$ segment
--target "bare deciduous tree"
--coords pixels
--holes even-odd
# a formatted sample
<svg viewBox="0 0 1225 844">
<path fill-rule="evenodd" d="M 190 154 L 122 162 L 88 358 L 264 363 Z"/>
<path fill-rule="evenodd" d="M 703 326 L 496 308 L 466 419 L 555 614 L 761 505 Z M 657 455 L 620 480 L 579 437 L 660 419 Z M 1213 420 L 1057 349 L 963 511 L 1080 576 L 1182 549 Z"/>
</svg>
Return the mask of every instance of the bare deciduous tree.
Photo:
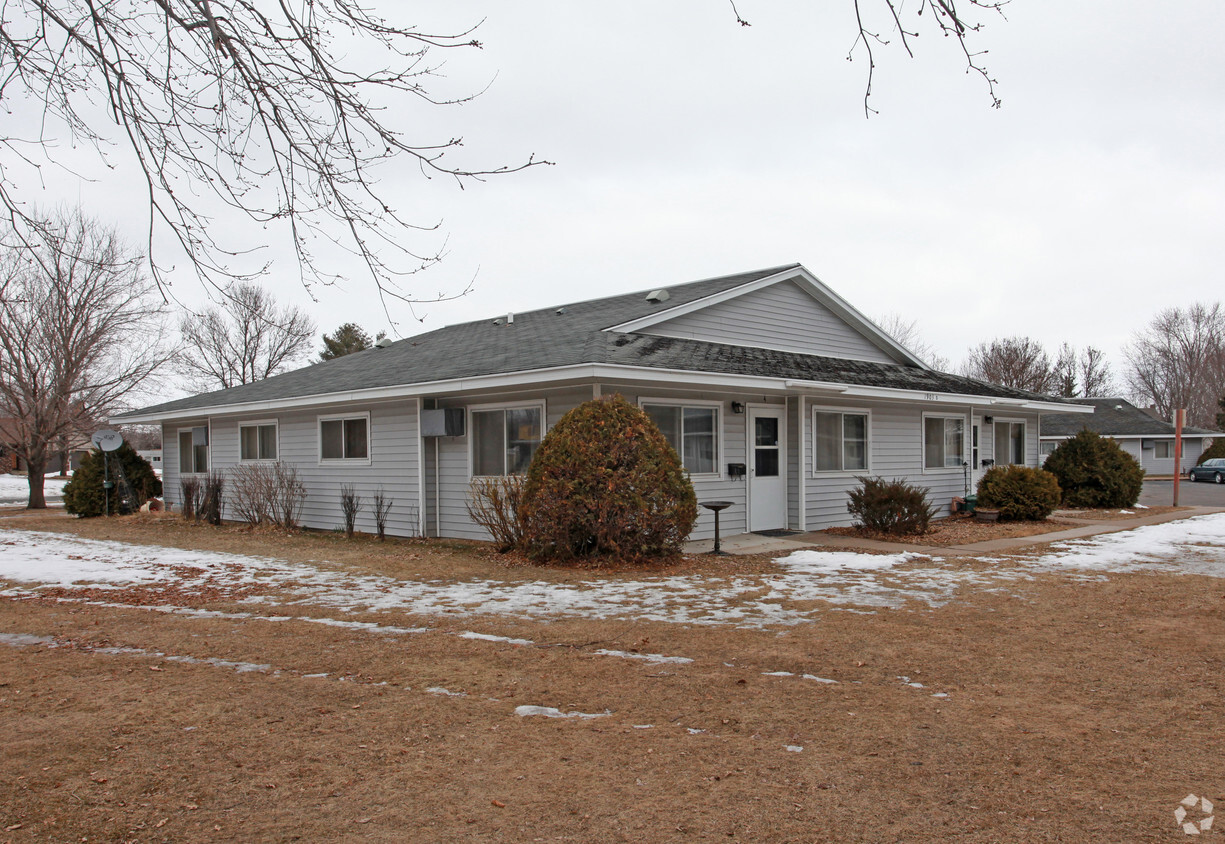
<svg viewBox="0 0 1225 844">
<path fill-rule="evenodd" d="M 1175 409 L 1186 408 L 1189 425 L 1212 427 L 1215 421 L 1217 402 L 1225 393 L 1225 312 L 1219 302 L 1210 304 L 1197 303 L 1185 309 L 1173 308 L 1161 311 L 1123 350 L 1128 364 L 1126 379 L 1131 395 L 1139 404 L 1153 404 L 1165 419 L 1171 419 Z"/>
<path fill-rule="evenodd" d="M 87 426 L 105 418 L 127 396 L 137 389 L 168 358 L 163 340 L 164 313 L 155 295 L 156 287 L 142 271 L 143 257 L 127 251 L 115 233 L 75 212 L 39 219 L 39 240 L 32 244 L 15 246 L 10 235 L 0 247 L 0 414 L 11 418 L 18 452 L 28 465 L 31 510 L 45 507 L 43 484 L 45 468 L 62 437 L 88 431 Z"/>
<path fill-rule="evenodd" d="M 268 291 L 251 282 L 238 282 L 230 288 L 221 307 L 183 316 L 179 326 L 184 342 L 183 352 L 176 358 L 176 367 L 195 389 L 202 391 L 223 389 L 264 379 L 283 370 L 309 353 L 315 330 L 314 322 L 299 308 L 289 305 L 280 306 Z"/>
<path fill-rule="evenodd" d="M 1066 342 L 1061 345 L 1054 367 L 1054 394 L 1067 398 L 1080 397 L 1103 397 L 1117 394 L 1110 365 L 1103 351 L 1091 346 L 1078 353 L 1074 346 Z"/>
<path fill-rule="evenodd" d="M 963 370 L 967 376 L 1007 387 L 1045 394 L 1050 394 L 1058 388 L 1056 372 L 1048 354 L 1041 344 L 1029 338 L 1019 337 L 1008 337 L 981 343 L 971 351 Z"/>
<path fill-rule="evenodd" d="M 950 367 L 949 359 L 940 354 L 933 345 L 929 343 L 919 330 L 917 320 L 907 320 L 895 313 L 890 313 L 875 321 L 878 327 L 934 369 L 941 371 L 948 371 Z"/>
<path fill-rule="evenodd" d="M 428 90 L 438 66 L 430 51 L 481 47 L 470 31 L 438 35 L 386 21 L 351 0 L 314 0 L 308 3 L 254 3 L 243 0 L 114 0 L 11 0 L 0 7 L 0 104 L 31 116 L 32 138 L 0 133 L 0 201 L 23 228 L 32 226 L 17 195 L 18 170 L 54 161 L 41 153 L 66 129 L 72 143 L 92 145 L 105 162 L 120 148 L 133 156 L 148 192 L 150 251 L 160 231 L 170 234 L 203 277 L 220 287 L 251 274 L 231 268 L 242 247 L 216 241 L 207 224 L 216 200 L 262 225 L 284 221 L 305 283 L 337 281 L 337 274 L 320 265 L 319 244 L 342 243 L 365 264 L 381 295 L 414 301 L 397 280 L 440 259 L 437 251 L 413 249 L 414 233 L 437 227 L 408 222 L 379 190 L 373 172 L 384 160 L 408 156 L 425 176 L 446 175 L 460 182 L 531 166 L 533 159 L 511 167 L 475 170 L 453 159 L 462 139 L 409 139 L 392 121 L 412 126 L 412 102 L 434 106 L 459 103 L 471 97 L 439 98 Z M 153 277 L 163 281 L 151 251 Z"/>
</svg>

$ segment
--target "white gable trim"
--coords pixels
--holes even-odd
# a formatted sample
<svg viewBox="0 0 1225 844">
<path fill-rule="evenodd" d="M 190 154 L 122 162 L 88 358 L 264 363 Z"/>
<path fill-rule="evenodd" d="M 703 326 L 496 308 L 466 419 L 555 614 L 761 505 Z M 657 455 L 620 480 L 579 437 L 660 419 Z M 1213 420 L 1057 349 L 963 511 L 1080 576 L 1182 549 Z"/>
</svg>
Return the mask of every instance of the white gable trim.
<svg viewBox="0 0 1225 844">
<path fill-rule="evenodd" d="M 604 329 L 609 332 L 634 333 L 688 314 L 752 293 L 781 282 L 792 281 L 854 329 L 865 335 L 869 340 L 900 362 L 929 369 L 928 365 L 897 342 L 805 268 L 796 266 L 734 288 Z"/>
<path fill-rule="evenodd" d="M 948 393 L 933 393 L 906 389 L 850 385 L 840 383 L 607 364 L 579 364 L 567 366 L 457 379 L 208 407 L 196 407 L 167 412 L 118 414 L 109 419 L 117 423 L 168 422 L 176 420 L 270 412 L 285 409 L 303 409 L 354 402 L 368 403 L 411 399 L 417 397 L 519 387 L 547 387 L 573 381 L 635 381 L 758 392 L 762 390 L 779 394 L 836 394 L 848 397 L 891 399 L 939 404 L 951 403 L 1068 413 L 1093 413 L 1092 406 Z"/>
</svg>

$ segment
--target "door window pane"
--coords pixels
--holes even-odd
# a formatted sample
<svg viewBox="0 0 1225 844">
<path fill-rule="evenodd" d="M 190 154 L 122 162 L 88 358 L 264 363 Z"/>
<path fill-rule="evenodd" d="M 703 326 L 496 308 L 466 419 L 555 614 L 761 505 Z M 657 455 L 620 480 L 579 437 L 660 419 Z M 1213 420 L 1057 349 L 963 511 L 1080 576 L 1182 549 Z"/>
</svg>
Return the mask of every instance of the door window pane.
<svg viewBox="0 0 1225 844">
<path fill-rule="evenodd" d="M 754 449 L 755 467 L 755 473 L 757 477 L 777 477 L 779 473 L 779 449 L 775 447 L 762 447 Z"/>
<path fill-rule="evenodd" d="M 759 417 L 755 419 L 755 445 L 760 446 L 777 446 L 779 443 L 779 419 L 771 417 Z"/>
</svg>

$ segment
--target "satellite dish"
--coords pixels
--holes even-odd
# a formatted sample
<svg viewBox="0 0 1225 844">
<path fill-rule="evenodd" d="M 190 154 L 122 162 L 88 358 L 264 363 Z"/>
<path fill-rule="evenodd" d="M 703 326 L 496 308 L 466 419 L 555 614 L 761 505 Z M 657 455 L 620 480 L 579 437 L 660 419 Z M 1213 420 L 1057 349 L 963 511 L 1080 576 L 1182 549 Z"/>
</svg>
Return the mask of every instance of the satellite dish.
<svg viewBox="0 0 1225 844">
<path fill-rule="evenodd" d="M 95 446 L 105 452 L 111 452 L 116 450 L 123 444 L 123 439 L 121 435 L 115 431 L 103 429 L 96 432 L 92 435 L 91 440 Z"/>
</svg>

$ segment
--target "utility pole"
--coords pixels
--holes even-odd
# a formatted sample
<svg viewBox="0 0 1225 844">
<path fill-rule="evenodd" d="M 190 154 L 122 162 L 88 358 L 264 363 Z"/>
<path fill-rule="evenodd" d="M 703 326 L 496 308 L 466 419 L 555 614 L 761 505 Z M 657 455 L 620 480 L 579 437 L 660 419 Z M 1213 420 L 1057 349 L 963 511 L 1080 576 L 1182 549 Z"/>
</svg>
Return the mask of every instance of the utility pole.
<svg viewBox="0 0 1225 844">
<path fill-rule="evenodd" d="M 1185 409 L 1176 409 L 1174 414 L 1175 436 L 1174 463 L 1173 492 L 1173 506 L 1177 507 L 1179 503 L 1179 489 L 1181 470 L 1182 444 L 1182 435 L 1186 411 Z"/>
</svg>

